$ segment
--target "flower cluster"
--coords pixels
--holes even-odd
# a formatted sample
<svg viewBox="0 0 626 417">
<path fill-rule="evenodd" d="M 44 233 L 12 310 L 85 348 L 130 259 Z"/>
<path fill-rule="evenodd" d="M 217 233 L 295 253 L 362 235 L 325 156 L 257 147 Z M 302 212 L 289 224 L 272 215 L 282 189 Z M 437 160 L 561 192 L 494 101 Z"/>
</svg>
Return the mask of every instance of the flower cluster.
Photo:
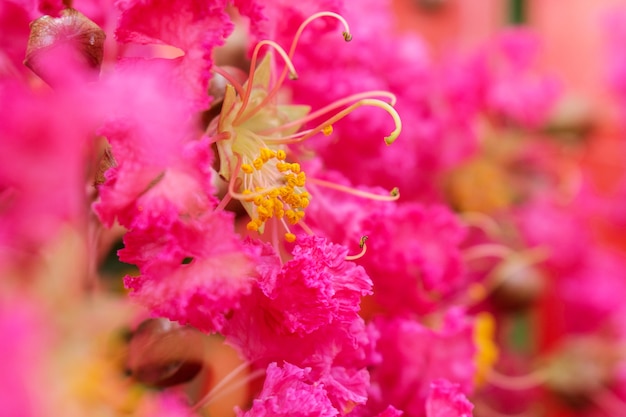
<svg viewBox="0 0 626 417">
<path fill-rule="evenodd" d="M 432 38 L 397 28 L 404 19 L 444 19 L 459 11 L 454 2 L 412 2 L 412 16 L 399 16 L 389 0 L 342 1 L 225 0 L 7 1 L 0 8 L 3 35 L 0 41 L 0 153 L 0 333 L 6 368 L 0 377 L 0 410 L 16 416 L 68 415 L 136 416 L 230 416 L 471 417 L 554 415 L 573 405 L 579 416 L 623 416 L 626 404 L 623 376 L 625 330 L 621 298 L 626 290 L 626 246 L 617 228 L 624 225 L 624 171 L 619 162 L 607 181 L 596 154 L 613 161 L 624 146 L 567 106 L 566 84 L 542 68 L 542 36 L 528 28 L 502 29 L 471 49 L 451 48 L 444 54 L 433 53 Z M 619 46 L 623 14 L 609 18 L 609 87 L 622 106 L 624 77 Z M 612 131 L 624 132 L 620 112 Z"/>
</svg>

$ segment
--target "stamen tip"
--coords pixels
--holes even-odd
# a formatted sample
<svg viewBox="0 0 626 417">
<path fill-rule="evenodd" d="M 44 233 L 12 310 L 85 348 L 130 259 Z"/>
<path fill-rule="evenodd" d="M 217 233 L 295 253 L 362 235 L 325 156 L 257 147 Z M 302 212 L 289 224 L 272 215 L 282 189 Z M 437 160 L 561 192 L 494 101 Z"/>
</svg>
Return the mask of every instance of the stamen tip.
<svg viewBox="0 0 626 417">
<path fill-rule="evenodd" d="M 393 134 L 389 136 L 387 136 L 384 138 L 385 144 L 389 146 L 390 145 L 393 143 L 394 143 L 398 136 L 398 134 Z"/>
<path fill-rule="evenodd" d="M 294 80 L 292 81 L 298 80 L 298 74 L 294 72 L 290 72 L 288 76 L 290 80 Z"/>
<path fill-rule="evenodd" d="M 399 198 L 400 196 L 399 188 L 398 187 L 394 187 L 390 192 L 390 194 L 392 197 L 396 197 Z"/>
<path fill-rule="evenodd" d="M 365 246 L 367 239 L 368 241 L 368 237 L 369 236 L 365 235 L 361 237 L 359 244 L 360 249 L 363 249 L 364 245 Z"/>
<path fill-rule="evenodd" d="M 352 35 L 349 33 L 344 31 L 342 34 L 344 38 L 344 39 L 346 42 L 350 42 L 352 39 Z"/>
</svg>

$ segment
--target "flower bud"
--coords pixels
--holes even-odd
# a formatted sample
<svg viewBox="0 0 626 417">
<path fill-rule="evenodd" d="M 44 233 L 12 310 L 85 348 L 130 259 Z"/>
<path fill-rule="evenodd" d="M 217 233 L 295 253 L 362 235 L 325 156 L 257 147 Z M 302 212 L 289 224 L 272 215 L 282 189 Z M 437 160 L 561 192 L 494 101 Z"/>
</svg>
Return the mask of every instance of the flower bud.
<svg viewBox="0 0 626 417">
<path fill-rule="evenodd" d="M 546 369 L 547 373 L 546 386 L 571 406 L 578 408 L 588 405 L 592 398 L 614 380 L 617 367 L 620 357 L 619 353 L 611 343 L 598 337 L 589 336 L 572 338 L 568 340 L 549 358 Z"/>
<path fill-rule="evenodd" d="M 82 14 L 74 9 L 64 9 L 57 18 L 45 15 L 32 22 L 30 26 L 30 34 L 24 64 L 50 85 L 54 87 L 62 85 L 81 83 L 97 80 L 103 59 L 105 34 L 101 28 Z"/>
<path fill-rule="evenodd" d="M 127 367 L 133 377 L 138 381 L 153 387 L 163 388 L 188 382 L 197 376 L 204 366 L 203 355 L 203 334 L 193 328 L 179 325 L 166 319 L 148 319 L 141 324 L 133 334 L 128 347 Z"/>
<path fill-rule="evenodd" d="M 545 278 L 542 274 L 536 267 L 527 265 L 521 267 L 518 262 L 509 265 L 501 271 L 500 285 L 494 291 L 492 295 L 492 299 L 495 305 L 502 310 L 515 311 L 525 309 L 534 305 L 544 292 L 545 288 Z"/>
</svg>

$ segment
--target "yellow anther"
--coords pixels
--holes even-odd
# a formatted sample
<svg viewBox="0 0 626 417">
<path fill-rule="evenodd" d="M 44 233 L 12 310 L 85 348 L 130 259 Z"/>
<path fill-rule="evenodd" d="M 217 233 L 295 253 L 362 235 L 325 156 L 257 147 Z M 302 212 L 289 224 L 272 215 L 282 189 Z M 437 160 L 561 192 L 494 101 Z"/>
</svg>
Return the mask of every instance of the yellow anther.
<svg viewBox="0 0 626 417">
<path fill-rule="evenodd" d="M 269 219 L 270 218 L 272 213 L 265 207 L 263 206 L 259 206 L 257 209 L 260 219 L 265 220 Z"/>
<path fill-rule="evenodd" d="M 258 195 L 253 198 L 253 201 L 256 206 L 260 206 L 262 203 L 264 199 L 264 196 L 260 195 Z"/>
<path fill-rule="evenodd" d="M 329 136 L 333 133 L 333 129 L 332 125 L 328 125 L 322 128 L 322 132 L 325 136 Z"/>
<path fill-rule="evenodd" d="M 253 169 L 251 165 L 249 164 L 243 164 L 241 165 L 241 169 L 244 173 L 248 174 L 252 174 L 253 173 Z"/>
<path fill-rule="evenodd" d="M 259 229 L 259 225 L 256 221 L 252 220 L 253 221 L 248 222 L 246 227 L 248 231 L 253 231 L 257 232 Z"/>
<path fill-rule="evenodd" d="M 390 195 L 394 197 L 398 197 L 400 194 L 399 189 L 398 187 L 394 187 L 390 192 Z"/>
<path fill-rule="evenodd" d="M 272 151 L 271 149 L 265 148 L 261 148 L 260 152 L 260 156 L 264 163 L 276 156 L 276 152 Z"/>
<path fill-rule="evenodd" d="M 276 153 L 276 158 L 279 160 L 284 161 L 286 158 L 286 154 L 284 150 L 278 150 Z"/>
<path fill-rule="evenodd" d="M 292 163 L 291 165 L 290 163 L 290 170 L 294 173 L 300 173 L 300 169 L 301 170 L 300 164 L 296 163 Z"/>
<path fill-rule="evenodd" d="M 490 313 L 482 312 L 477 315 L 473 335 L 474 342 L 477 349 L 474 358 L 474 362 L 476 369 L 474 379 L 477 384 L 481 384 L 485 382 L 486 376 L 493 367 L 499 356 L 499 349 L 495 342 L 496 326 L 494 317 Z"/>
<path fill-rule="evenodd" d="M 285 211 L 282 209 L 277 209 L 275 212 L 275 216 L 279 218 L 283 218 L 285 215 Z"/>
<path fill-rule="evenodd" d="M 310 202 L 310 200 L 309 199 L 305 197 L 301 197 L 300 202 L 300 207 L 303 208 L 307 208 Z"/>
<path fill-rule="evenodd" d="M 282 162 L 280 162 L 276 164 L 276 167 L 279 172 L 285 172 L 290 169 L 290 164 Z"/>
<path fill-rule="evenodd" d="M 297 175 L 296 180 L 296 185 L 302 187 L 305 185 L 306 180 L 306 176 L 304 172 L 301 172 Z"/>
<path fill-rule="evenodd" d="M 279 189 L 280 196 L 283 198 L 286 198 L 292 191 L 289 187 L 285 186 Z"/>
<path fill-rule="evenodd" d="M 253 161 L 253 165 L 256 170 L 260 170 L 263 166 L 264 162 L 261 158 L 257 158 Z"/>
<path fill-rule="evenodd" d="M 296 239 L 296 238 L 295 234 L 289 232 L 285 234 L 285 240 L 290 243 L 294 242 Z"/>
<path fill-rule="evenodd" d="M 269 210 L 273 210 L 274 204 L 275 204 L 273 199 L 265 199 L 261 204 L 261 206 Z"/>
<path fill-rule="evenodd" d="M 298 221 L 305 217 L 305 212 L 303 211 L 297 211 L 296 214 L 296 220 Z"/>
<path fill-rule="evenodd" d="M 310 193 L 309 193 L 305 191 L 301 193 L 300 192 L 300 197 L 305 198 L 310 198 Z"/>
<path fill-rule="evenodd" d="M 252 193 L 251 190 L 247 189 L 246 189 L 242 191 L 242 194 L 247 195 L 245 194 L 250 194 Z M 251 202 L 254 201 L 250 198 L 247 198 L 243 200 L 247 202 Z"/>
<path fill-rule="evenodd" d="M 296 214 L 293 210 L 288 210 L 285 212 L 285 216 L 290 224 L 296 224 L 298 220 Z"/>
</svg>

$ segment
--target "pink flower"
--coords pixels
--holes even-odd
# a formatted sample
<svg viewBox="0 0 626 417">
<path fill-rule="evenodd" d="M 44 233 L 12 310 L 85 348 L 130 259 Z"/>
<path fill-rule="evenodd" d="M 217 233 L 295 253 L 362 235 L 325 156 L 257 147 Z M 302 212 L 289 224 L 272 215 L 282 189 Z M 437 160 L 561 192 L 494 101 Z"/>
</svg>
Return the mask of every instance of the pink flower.
<svg viewBox="0 0 626 417">
<path fill-rule="evenodd" d="M 516 222 L 527 245 L 531 246 L 543 246 L 549 250 L 549 258 L 545 263 L 550 269 L 560 274 L 578 269 L 585 258 L 591 239 L 589 230 L 584 226 L 586 221 L 582 213 L 572 207 L 552 201 L 552 198 L 544 196 L 536 199 L 518 210 L 515 214 Z"/>
<path fill-rule="evenodd" d="M 41 382 L 40 370 L 45 360 L 45 346 L 51 342 L 51 333 L 42 313 L 36 304 L 31 300 L 13 294 L 10 302 L 4 295 L 0 301 L 0 353 L 5 362 L 2 367 L 3 371 L 0 375 L 0 408 L 3 412 L 13 416 L 34 417 L 42 415 L 46 412 L 46 399 L 41 391 L 45 391 L 44 386 Z"/>
<path fill-rule="evenodd" d="M 163 210 L 158 212 L 142 227 L 135 227 L 124 236 L 125 247 L 119 253 L 121 261 L 134 263 L 139 266 L 141 275 L 137 277 L 125 277 L 125 284 L 131 291 L 130 295 L 157 315 L 185 324 L 190 324 L 201 330 L 208 332 L 219 331 L 225 320 L 224 316 L 238 307 L 240 298 L 250 291 L 254 272 L 254 257 L 245 251 L 238 237 L 232 229 L 232 217 L 223 213 L 210 213 L 194 219 L 181 220 L 176 209 Z"/>
<path fill-rule="evenodd" d="M 444 379 L 438 379 L 431 383 L 430 392 L 426 401 L 426 417 L 471 417 L 473 406 L 468 400 L 461 390 L 459 384 L 454 384 Z"/>
<path fill-rule="evenodd" d="M 623 318 L 623 300 L 626 293 L 626 263 L 622 254 L 595 246 L 595 248 L 591 248 L 581 265 L 570 273 L 557 276 L 556 288 L 563 303 L 564 313 L 567 330 L 574 333 L 598 331 L 613 320 L 618 321 Z"/>
<path fill-rule="evenodd" d="M 19 252 L 36 250 L 44 243 L 53 239 L 62 225 L 85 221 L 87 199 L 85 192 L 89 182 L 85 175 L 86 153 L 93 146 L 94 133 L 101 119 L 101 115 L 91 110 L 97 103 L 93 96 L 87 92 L 67 90 L 63 92 L 31 92 L 17 82 L 0 82 L 0 99 L 4 105 L 0 118 L 0 126 L 2 162 L 0 166 L 0 245 L 2 249 L 13 248 Z"/>
<path fill-rule="evenodd" d="M 372 391 L 374 395 L 369 398 L 374 408 L 390 404 L 405 412 L 407 416 L 424 416 L 426 402 L 432 382 L 439 378 L 444 378 L 459 384 L 459 392 L 468 393 L 473 389 L 473 381 L 476 370 L 474 363 L 476 348 L 474 343 L 472 323 L 459 310 L 451 310 L 445 317 L 440 330 L 429 329 L 414 321 L 400 318 L 386 319 L 379 319 L 375 322 L 382 336 L 378 342 L 378 349 L 382 356 L 382 361 L 372 369 Z"/>
<path fill-rule="evenodd" d="M 114 75 L 104 80 L 102 88 L 104 99 L 111 112 L 107 122 L 100 132 L 106 136 L 112 147 L 112 154 L 116 164 L 105 173 L 106 182 L 99 187 L 100 200 L 94 206 L 102 221 L 109 226 L 117 219 L 123 225 L 130 228 L 147 213 L 159 212 L 159 205 L 173 204 L 179 213 L 194 214 L 215 206 L 210 170 L 212 158 L 208 144 L 204 141 L 192 141 L 201 135 L 192 124 L 193 118 L 187 110 L 185 102 L 174 90 L 161 85 L 161 81 L 168 73 L 152 65 L 131 65 L 127 62 Z"/>
<path fill-rule="evenodd" d="M 184 56 L 172 60 L 171 75 L 165 82 L 172 82 L 196 109 L 206 107 L 210 101 L 207 93 L 211 64 L 211 52 L 214 47 L 222 44 L 234 27 L 225 11 L 226 1 L 210 2 L 195 0 L 187 1 L 147 0 L 122 0 L 117 2 L 121 15 L 116 33 L 118 40 L 125 43 L 132 42 L 143 44 L 164 44 L 176 47 L 184 52 Z"/>
<path fill-rule="evenodd" d="M 556 101 L 560 92 L 560 86 L 556 78 L 546 76 L 535 70 L 534 66 L 539 52 L 539 40 L 533 33 L 525 29 L 510 29 L 499 34 L 485 59 L 493 62 L 489 70 L 486 103 L 488 109 L 507 120 L 528 128 L 536 128 L 545 122 Z"/>
<path fill-rule="evenodd" d="M 272 39 L 283 46 L 289 44 L 301 23 L 307 18 L 319 12 L 326 11 L 342 13 L 344 0 L 305 0 L 295 4 L 287 0 L 276 0 L 269 2 L 265 2 L 257 0 L 238 0 L 234 3 L 242 14 L 250 18 L 250 30 L 255 40 Z M 324 31 L 336 29 L 336 21 L 332 20 L 316 22 L 317 30 Z M 312 33 L 304 37 L 311 37 Z"/>
<path fill-rule="evenodd" d="M 363 223 L 364 234 L 369 236 L 367 253 L 360 261 L 373 279 L 375 287 L 375 299 L 383 308 L 391 313 L 402 313 L 413 312 L 424 314 L 438 307 L 441 299 L 448 299 L 466 288 L 467 284 L 459 247 L 465 235 L 465 230 L 455 216 L 444 206 L 424 206 L 414 203 L 395 206 L 390 204 L 386 210 L 374 211 Z"/>
<path fill-rule="evenodd" d="M 294 60 L 296 68 L 315 68 L 290 85 L 295 102 L 320 107 L 351 94 L 356 94 L 364 90 L 388 91 L 397 96 L 396 108 L 404 123 L 411 126 L 392 147 L 386 147 L 379 139 L 391 129 L 390 119 L 377 109 L 361 108 L 351 114 L 350 120 L 336 123 L 330 139 L 307 143 L 307 147 L 313 148 L 323 160 L 326 167 L 340 172 L 355 184 L 390 188 L 399 187 L 404 198 L 414 199 L 419 198 L 431 200 L 440 198 L 432 185 L 432 180 L 442 168 L 447 151 L 442 144 L 445 125 L 436 116 L 431 105 L 432 81 L 430 58 L 421 39 L 410 35 L 379 34 L 391 28 L 393 18 L 387 2 L 375 0 L 346 6 L 345 16 L 353 25 L 352 42 L 340 47 L 336 38 L 320 29 L 316 32 L 317 36 L 303 39 Z"/>
<path fill-rule="evenodd" d="M 271 248 L 262 245 L 260 275 L 257 287 L 253 289 L 251 294 L 241 301 L 241 308 L 235 311 L 224 327 L 227 342 L 240 350 L 245 358 L 254 363 L 267 363 L 271 361 L 284 360 L 300 367 L 311 367 L 313 376 L 325 384 L 332 402 L 341 410 L 349 403 L 363 403 L 366 399 L 365 392 L 369 382 L 368 374 L 364 368 L 371 341 L 363 321 L 358 315 L 360 298 L 371 291 L 371 283 L 362 268 L 344 260 L 347 249 L 315 237 L 301 237 L 293 250 L 294 259 L 287 262 L 281 267 Z"/>
<path fill-rule="evenodd" d="M 265 383 L 261 392 L 254 401 L 251 409 L 244 413 L 238 410 L 237 415 L 243 417 L 283 416 L 306 417 L 330 417 L 340 415 L 339 411 L 333 407 L 323 383 L 316 381 L 311 374 L 311 368 L 302 369 L 287 362 L 280 367 L 274 362 L 267 367 Z"/>
</svg>

